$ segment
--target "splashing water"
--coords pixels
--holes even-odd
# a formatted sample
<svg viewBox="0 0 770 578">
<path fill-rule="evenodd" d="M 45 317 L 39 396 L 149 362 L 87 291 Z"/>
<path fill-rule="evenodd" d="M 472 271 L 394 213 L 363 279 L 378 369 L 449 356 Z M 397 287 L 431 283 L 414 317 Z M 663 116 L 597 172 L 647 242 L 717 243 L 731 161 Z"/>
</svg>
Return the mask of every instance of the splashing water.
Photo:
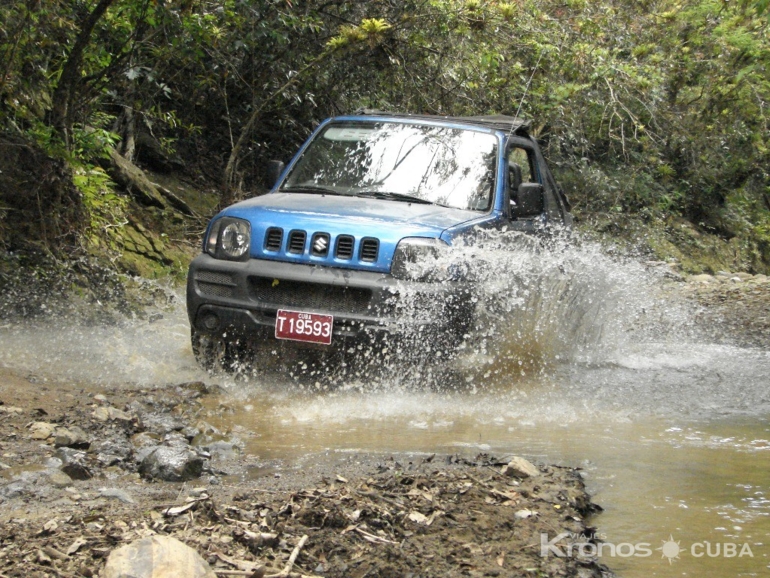
<svg viewBox="0 0 770 578">
<path fill-rule="evenodd" d="M 656 294 L 657 276 L 637 262 L 609 257 L 598 245 L 555 242 L 548 249 L 525 234 L 494 232 L 471 244 L 456 247 L 447 258 L 447 268 L 461 263 L 472 286 L 476 313 L 469 333 L 451 366 L 462 374 L 466 382 L 489 387 L 553 370 L 556 366 L 575 361 L 607 359 L 630 339 L 681 326 L 686 314 L 682 308 L 663 303 Z M 84 382 L 115 385 L 123 383 L 145 385 L 177 382 L 204 377 L 190 355 L 189 325 L 178 295 L 175 307 L 144 320 L 124 319 L 112 325 L 95 325 L 59 317 L 0 327 L 0 363 L 9 367 Z M 325 387 L 370 387 L 377 390 L 429 385 L 444 376 L 434 362 L 445 353 L 421 335 L 414 335 L 398 348 L 359 348 L 353 356 L 324 358 L 305 372 L 305 378 L 322 379 Z M 257 369 L 268 360 L 271 367 L 283 369 L 292 382 L 309 367 L 303 353 L 285 349 L 285 344 L 272 344 L 252 364 Z M 439 316 L 412 287 L 399 288 L 405 315 Z M 254 367 L 240 368 L 240 378 L 259 383 L 263 380 Z M 225 384 L 233 381 L 225 375 L 217 377 Z"/>
<path fill-rule="evenodd" d="M 584 466 L 589 488 L 607 511 L 595 521 L 613 542 L 660 544 L 672 534 L 685 545 L 697 542 L 751 542 L 756 558 L 711 560 L 684 556 L 672 566 L 659 558 L 602 560 L 625 577 L 765 574 L 770 536 L 770 471 L 766 455 L 770 446 L 770 352 L 707 343 L 698 335 L 689 310 L 662 281 L 662 272 L 635 261 L 611 256 L 595 245 L 554 243 L 547 248 L 527 237 L 497 232 L 475 244 L 457 247 L 446 267 L 460 263 L 473 284 L 476 315 L 467 339 L 454 360 L 445 364 L 461 375 L 465 388 L 443 388 L 442 364 L 433 364 L 441 349 L 418 335 L 401 350 L 360 350 L 354 361 L 329 358 L 316 367 L 272 344 L 267 353 L 272 365 L 286 370 L 209 376 L 197 368 L 189 345 L 189 325 L 181 300 L 158 316 L 97 325 L 60 317 L 0 326 L 0 364 L 38 377 L 79 382 L 86 386 L 161 385 L 201 379 L 223 385 L 228 395 L 209 399 L 203 418 L 222 429 L 231 429 L 246 441 L 246 451 L 266 458 L 291 459 L 296 463 L 340 452 L 417 452 L 523 454 L 538 460 Z M 425 304 L 405 286 L 401 295 L 417 313 Z M 295 370 L 307 364 L 305 376 Z"/>
</svg>

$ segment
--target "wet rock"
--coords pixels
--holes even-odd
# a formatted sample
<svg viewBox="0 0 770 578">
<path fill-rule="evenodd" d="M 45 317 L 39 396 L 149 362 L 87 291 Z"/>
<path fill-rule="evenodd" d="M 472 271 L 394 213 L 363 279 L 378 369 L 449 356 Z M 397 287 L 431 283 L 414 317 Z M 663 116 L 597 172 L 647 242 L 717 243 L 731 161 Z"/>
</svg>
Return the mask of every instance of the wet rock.
<svg viewBox="0 0 770 578">
<path fill-rule="evenodd" d="M 166 481 L 185 481 L 200 477 L 203 467 L 203 459 L 187 447 L 175 447 L 161 446 L 156 448 L 143 458 L 139 467 L 140 474 L 147 479 L 156 479 Z"/>
<path fill-rule="evenodd" d="M 45 440 L 51 437 L 56 429 L 56 425 L 46 422 L 34 422 L 29 427 L 30 435 L 31 439 L 38 440 Z"/>
<path fill-rule="evenodd" d="M 37 469 L 32 469 L 21 472 L 8 483 L 0 487 L 0 498 L 10 499 L 35 495 L 45 494 L 45 487 L 48 480 L 48 472 Z"/>
<path fill-rule="evenodd" d="M 135 452 L 134 458 L 137 463 L 141 464 L 147 456 L 154 452 L 158 448 L 163 446 L 158 443 L 151 445 L 147 445 L 137 449 Z"/>
<path fill-rule="evenodd" d="M 191 426 L 187 426 L 180 431 L 186 437 L 188 441 L 192 442 L 193 439 L 201 433 L 199 429 L 195 427 Z"/>
<path fill-rule="evenodd" d="M 94 411 L 92 415 L 96 419 L 103 422 L 115 420 L 124 421 L 130 421 L 134 418 L 128 413 L 111 406 L 99 406 Z"/>
<path fill-rule="evenodd" d="M 221 459 L 232 459 L 236 457 L 240 450 L 239 444 L 237 442 L 229 441 L 218 441 L 209 444 L 202 448 L 213 457 Z"/>
<path fill-rule="evenodd" d="M 58 427 L 55 431 L 54 445 L 57 447 L 68 447 L 78 449 L 88 449 L 90 446 L 90 442 L 87 434 L 80 428 L 76 426 L 71 426 L 68 428 Z"/>
<path fill-rule="evenodd" d="M 14 499 L 23 496 L 29 492 L 29 484 L 26 480 L 18 479 L 0 487 L 0 498 L 7 499 Z"/>
<path fill-rule="evenodd" d="M 105 578 L 217 578 L 208 563 L 194 550 L 174 538 L 156 535 L 136 541 L 115 550 L 110 554 L 102 575 Z"/>
<path fill-rule="evenodd" d="M 148 432 L 141 432 L 132 436 L 130 439 L 132 446 L 137 450 L 146 447 L 151 446 L 155 446 L 159 445 L 161 438 L 156 434 Z"/>
<path fill-rule="evenodd" d="M 73 481 L 71 477 L 62 471 L 55 470 L 48 473 L 48 478 L 49 482 L 55 487 L 60 488 L 65 488 L 69 487 L 73 485 Z"/>
<path fill-rule="evenodd" d="M 112 466 L 119 463 L 128 461 L 133 453 L 133 449 L 130 443 L 124 438 L 110 438 L 94 443 L 92 449 L 98 462 L 107 467 Z"/>
<path fill-rule="evenodd" d="M 244 445 L 240 439 L 220 434 L 200 434 L 193 439 L 192 445 L 205 451 L 212 456 L 222 459 L 233 459 L 240 451 Z"/>
<path fill-rule="evenodd" d="M 166 414 L 146 413 L 141 415 L 141 422 L 144 428 L 149 431 L 158 434 L 162 436 L 170 432 L 182 430 L 186 424 L 181 420 L 173 416 Z"/>
<path fill-rule="evenodd" d="M 75 480 L 87 480 L 92 478 L 93 474 L 87 463 L 86 452 L 65 447 L 62 447 L 57 450 L 56 455 L 62 462 L 61 471 L 70 477 Z"/>
<path fill-rule="evenodd" d="M 179 432 L 174 431 L 165 435 L 163 439 L 163 445 L 171 447 L 182 447 L 186 448 L 190 445 L 188 440 L 186 436 Z"/>
<path fill-rule="evenodd" d="M 125 491 L 117 488 L 100 488 L 99 493 L 100 497 L 119 500 L 124 503 L 131 504 L 135 503 L 134 499 Z"/>
<path fill-rule="evenodd" d="M 693 283 L 702 284 L 709 284 L 716 283 L 717 279 L 714 276 L 706 274 L 701 274 L 699 275 L 694 275 L 689 278 L 689 282 Z"/>
<path fill-rule="evenodd" d="M 190 398 L 194 399 L 201 396 L 209 393 L 208 388 L 204 382 L 198 381 L 193 382 L 185 383 L 176 386 L 180 389 L 183 390 L 188 394 Z"/>
<path fill-rule="evenodd" d="M 539 476 L 540 472 L 539 469 L 533 464 L 527 460 L 521 457 L 515 457 L 506 465 L 502 467 L 501 474 L 511 477 L 523 478 Z"/>
</svg>

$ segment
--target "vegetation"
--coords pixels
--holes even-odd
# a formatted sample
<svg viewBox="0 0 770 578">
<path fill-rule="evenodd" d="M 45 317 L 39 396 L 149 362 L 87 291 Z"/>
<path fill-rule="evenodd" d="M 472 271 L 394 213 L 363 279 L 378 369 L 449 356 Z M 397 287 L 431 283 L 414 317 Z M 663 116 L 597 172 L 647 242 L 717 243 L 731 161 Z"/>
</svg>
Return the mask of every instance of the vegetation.
<svg viewBox="0 0 770 578">
<path fill-rule="evenodd" d="M 129 161 L 148 162 L 142 155 L 149 141 L 165 155 L 216 184 L 223 204 L 258 191 L 263 167 L 270 158 L 286 159 L 320 119 L 362 107 L 440 114 L 504 113 L 534 118 L 538 135 L 581 217 L 602 214 L 620 224 L 626 219 L 671 225 L 682 219 L 733 244 L 749 269 L 770 269 L 770 134 L 767 109 L 770 102 L 770 1 L 766 0 L 408 0 L 404 2 L 261 0 L 13 0 L 0 4 L 0 157 L 12 158 L 18 146 L 31 147 L 51 160 L 47 165 L 67 186 L 47 196 L 5 186 L 0 196 L 0 241 L 9 247 L 20 218 L 59 223 L 56 236 L 43 225 L 25 232 L 50 248 L 105 244 L 126 222 L 126 200 L 103 169 L 112 149 Z"/>
</svg>

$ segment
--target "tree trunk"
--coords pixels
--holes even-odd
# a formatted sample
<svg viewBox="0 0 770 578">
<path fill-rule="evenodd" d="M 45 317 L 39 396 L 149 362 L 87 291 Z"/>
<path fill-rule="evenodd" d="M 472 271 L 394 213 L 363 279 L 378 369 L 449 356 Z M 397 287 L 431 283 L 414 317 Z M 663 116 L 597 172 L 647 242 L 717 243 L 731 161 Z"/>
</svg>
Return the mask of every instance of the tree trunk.
<svg viewBox="0 0 770 578">
<path fill-rule="evenodd" d="M 62 139 L 68 149 L 71 145 L 72 110 L 73 99 L 81 77 L 81 66 L 85 49 L 89 43 L 95 25 L 115 0 L 99 0 L 93 11 L 89 14 L 78 33 L 74 45 L 67 58 L 52 98 L 51 123 Z"/>
<path fill-rule="evenodd" d="M 265 108 L 269 103 L 302 77 L 308 71 L 319 64 L 330 55 L 331 51 L 324 51 L 313 59 L 287 81 L 264 100 L 261 105 L 254 110 L 232 149 L 227 162 L 223 177 L 223 184 L 222 201 L 224 205 L 228 205 L 235 200 L 236 176 L 240 153 Z"/>
</svg>

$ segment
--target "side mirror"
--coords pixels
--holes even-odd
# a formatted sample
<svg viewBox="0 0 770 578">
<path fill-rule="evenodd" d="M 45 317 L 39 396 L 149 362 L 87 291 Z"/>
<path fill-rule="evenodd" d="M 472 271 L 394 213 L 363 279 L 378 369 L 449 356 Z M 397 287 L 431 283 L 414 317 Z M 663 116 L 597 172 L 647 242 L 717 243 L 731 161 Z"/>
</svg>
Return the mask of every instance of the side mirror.
<svg viewBox="0 0 770 578">
<path fill-rule="evenodd" d="M 278 160 L 270 160 L 267 164 L 265 176 L 265 184 L 270 190 L 274 187 L 278 180 L 278 179 L 285 168 L 285 162 Z"/>
<path fill-rule="evenodd" d="M 542 184 L 536 183 L 523 183 L 519 185 L 515 201 L 517 203 L 512 208 L 512 218 L 531 218 L 539 215 L 544 212 L 544 188 Z"/>
</svg>

